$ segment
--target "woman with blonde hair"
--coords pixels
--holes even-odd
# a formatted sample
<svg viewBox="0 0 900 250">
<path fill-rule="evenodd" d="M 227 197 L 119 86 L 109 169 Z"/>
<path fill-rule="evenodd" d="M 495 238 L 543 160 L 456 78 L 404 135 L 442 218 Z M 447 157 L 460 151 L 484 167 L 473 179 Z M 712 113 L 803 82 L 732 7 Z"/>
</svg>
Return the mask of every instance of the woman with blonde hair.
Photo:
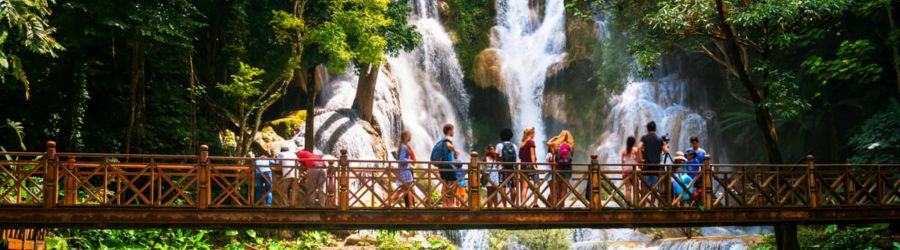
<svg viewBox="0 0 900 250">
<path fill-rule="evenodd" d="M 526 176 L 525 180 L 520 181 L 519 184 L 520 201 L 524 204 L 527 199 L 526 192 L 528 188 L 528 181 L 534 186 L 534 189 L 539 189 L 537 172 L 534 172 L 535 166 L 532 164 L 536 162 L 536 153 L 535 151 L 536 145 L 534 141 L 535 129 L 534 127 L 528 127 L 523 130 L 522 140 L 519 146 L 520 149 L 519 154 L 520 162 L 524 164 L 521 165 L 521 170 L 528 172 L 522 173 Z M 532 207 L 537 207 L 537 196 L 532 201 Z"/>
<path fill-rule="evenodd" d="M 554 175 L 551 182 L 551 198 L 552 206 L 555 207 L 558 205 L 564 205 L 564 200 L 568 193 L 566 184 L 570 181 L 572 174 L 572 163 L 574 152 L 574 138 L 568 130 L 562 130 L 559 135 L 550 139 L 548 142 L 548 146 L 553 155 L 552 157 L 554 173 L 558 173 L 558 175 Z"/>
<path fill-rule="evenodd" d="M 413 200 L 409 192 L 414 182 L 412 170 L 412 164 L 408 162 L 409 161 L 415 161 L 414 155 L 408 143 L 411 141 L 411 133 L 408 131 L 402 131 L 401 136 L 400 145 L 397 154 L 397 161 L 407 161 L 399 164 L 398 171 L 399 182 L 400 184 L 398 189 L 391 195 L 389 200 L 391 206 L 403 195 L 405 202 L 404 206 L 413 207 Z"/>
</svg>

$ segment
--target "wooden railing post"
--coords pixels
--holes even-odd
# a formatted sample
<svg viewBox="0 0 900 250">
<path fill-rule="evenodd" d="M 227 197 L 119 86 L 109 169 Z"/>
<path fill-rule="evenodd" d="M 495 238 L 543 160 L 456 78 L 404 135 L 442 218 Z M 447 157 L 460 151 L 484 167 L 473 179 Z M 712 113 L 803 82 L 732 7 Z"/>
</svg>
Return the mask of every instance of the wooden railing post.
<svg viewBox="0 0 900 250">
<path fill-rule="evenodd" d="M 210 196 L 210 190 L 209 181 L 210 177 L 209 158 L 208 145 L 201 145 L 200 148 L 198 163 L 195 168 L 197 169 L 198 194 L 197 199 L 197 209 L 207 209 L 209 205 L 211 197 Z"/>
<path fill-rule="evenodd" d="M 589 189 L 590 195 L 591 209 L 594 211 L 600 211 L 602 208 L 602 199 L 601 195 L 602 191 L 601 184 L 602 186 L 600 175 L 600 167 L 597 153 L 593 152 L 590 157 L 591 158 L 589 182 L 590 190 Z"/>
<path fill-rule="evenodd" d="M 76 160 L 74 156 L 69 156 L 65 165 L 68 172 L 63 179 L 64 190 L 62 205 L 75 205 L 77 200 L 76 177 L 72 176 L 77 174 Z"/>
<path fill-rule="evenodd" d="M 339 191 L 338 195 L 339 209 L 341 211 L 349 211 L 349 162 L 346 148 L 340 150 L 341 155 L 339 161 Z"/>
<path fill-rule="evenodd" d="M 57 183 L 58 169 L 57 170 L 58 164 L 56 153 L 56 145 L 55 141 L 47 141 L 47 150 L 43 160 L 44 172 L 43 188 L 44 198 L 44 208 L 51 208 L 55 207 L 58 195 Z"/>
<path fill-rule="evenodd" d="M 334 165 L 334 161 L 330 161 L 327 163 L 326 176 L 326 194 L 327 198 L 326 207 L 331 208 L 336 207 L 336 175 Z M 294 201 L 293 197 L 291 200 Z M 300 169 L 295 169 L 296 171 Z M 296 193 L 296 191 L 293 192 Z"/>
<path fill-rule="evenodd" d="M 475 151 L 470 152 L 469 176 L 467 183 L 469 190 L 469 199 L 470 211 L 475 212 L 479 212 L 481 207 L 480 192 L 480 176 L 481 178 L 480 168 L 478 160 L 478 153 Z"/>
<path fill-rule="evenodd" d="M 703 195 L 703 200 L 704 208 L 708 210 L 713 208 L 713 201 L 714 197 L 713 192 L 712 171 L 710 163 L 710 155 L 706 154 L 703 160 L 702 172 L 703 170 L 703 186 L 704 190 Z"/>
<path fill-rule="evenodd" d="M 818 208 L 818 195 L 816 177 L 816 173 L 814 159 L 813 155 L 807 155 L 806 159 L 807 161 L 807 174 L 808 192 L 809 202 L 811 208 Z"/>
</svg>

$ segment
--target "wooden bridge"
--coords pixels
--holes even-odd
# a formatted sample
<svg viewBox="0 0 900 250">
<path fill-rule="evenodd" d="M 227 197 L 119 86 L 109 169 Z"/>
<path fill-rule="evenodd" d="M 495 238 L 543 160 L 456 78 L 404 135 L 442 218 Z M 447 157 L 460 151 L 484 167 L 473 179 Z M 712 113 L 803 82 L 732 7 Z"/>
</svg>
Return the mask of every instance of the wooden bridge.
<svg viewBox="0 0 900 250">
<path fill-rule="evenodd" d="M 187 226 L 193 227 L 278 226 L 319 228 L 391 228 L 418 229 L 453 228 L 529 228 L 742 225 L 774 225 L 778 224 L 900 222 L 900 164 L 816 164 L 811 156 L 802 164 L 711 164 L 707 157 L 698 170 L 684 172 L 695 176 L 684 182 L 673 169 L 680 165 L 664 165 L 660 171 L 636 171 L 624 177 L 619 164 L 600 164 L 594 155 L 590 163 L 575 163 L 572 171 L 546 170 L 496 169 L 479 160 L 474 152 L 471 161 L 462 163 L 461 178 L 469 180 L 465 188 L 456 188 L 461 183 L 441 181 L 437 165 L 447 162 L 403 162 L 348 159 L 346 151 L 337 159 L 325 160 L 317 167 L 273 166 L 272 177 L 256 178 L 258 169 L 250 158 L 210 156 L 204 145 L 197 155 L 146 155 L 71 153 L 56 152 L 55 142 L 49 142 L 46 152 L 5 152 L 0 159 L 0 225 L 7 227 L 132 227 Z M 413 163 L 414 183 L 406 190 L 398 188 L 398 164 Z M 311 190 L 302 186 L 321 173 L 323 184 Z M 642 180 L 649 176 L 659 176 L 660 181 L 654 184 Z M 307 203 L 310 194 L 319 194 L 321 198 Z M 698 192 L 677 192 L 695 186 Z M 267 205 L 264 196 L 273 195 L 273 202 Z M 499 180 L 483 177 L 501 173 Z M 283 169 L 290 175 L 297 174 L 297 179 L 286 178 Z M 271 185 L 271 189 L 259 189 L 257 184 Z M 635 191 L 629 194 L 628 185 L 635 186 Z M 265 194 L 257 200 L 255 193 Z"/>
</svg>

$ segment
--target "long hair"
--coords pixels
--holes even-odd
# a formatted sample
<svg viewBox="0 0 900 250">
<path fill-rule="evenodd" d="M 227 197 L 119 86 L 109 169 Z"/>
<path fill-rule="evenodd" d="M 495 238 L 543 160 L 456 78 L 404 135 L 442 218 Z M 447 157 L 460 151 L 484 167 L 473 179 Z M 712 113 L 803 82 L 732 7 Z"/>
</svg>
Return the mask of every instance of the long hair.
<svg viewBox="0 0 900 250">
<path fill-rule="evenodd" d="M 570 146 L 570 147 L 574 146 L 574 138 L 568 130 L 562 130 L 559 135 L 556 136 L 552 138 L 548 141 L 548 145 L 554 150 L 558 148 L 561 144 L 566 144 Z"/>
<path fill-rule="evenodd" d="M 410 131 L 406 130 L 408 131 L 403 131 L 401 134 L 400 144 L 404 145 L 408 145 L 408 144 L 411 140 L 411 135 Z"/>
<path fill-rule="evenodd" d="M 628 155 L 632 154 L 632 149 L 634 148 L 636 141 L 635 137 L 633 136 L 629 136 L 626 141 L 626 151 Z"/>
<path fill-rule="evenodd" d="M 521 142 L 525 143 L 528 139 L 528 137 L 533 136 L 535 132 L 535 128 L 533 127 L 528 127 L 523 130 L 523 134 Z"/>
</svg>

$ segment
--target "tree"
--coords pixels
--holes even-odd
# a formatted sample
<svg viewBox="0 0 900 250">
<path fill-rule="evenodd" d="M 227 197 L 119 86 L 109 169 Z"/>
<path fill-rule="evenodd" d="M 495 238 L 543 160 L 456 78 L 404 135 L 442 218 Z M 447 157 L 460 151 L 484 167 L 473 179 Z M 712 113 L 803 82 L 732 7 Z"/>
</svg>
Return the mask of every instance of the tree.
<svg viewBox="0 0 900 250">
<path fill-rule="evenodd" d="M 659 57 L 669 50 L 682 49 L 694 53 L 701 53 L 723 68 L 729 77 L 736 79 L 742 87 L 754 114 L 756 126 L 762 133 L 769 162 L 778 163 L 783 162 L 775 120 L 776 115 L 791 119 L 811 106 L 806 99 L 800 96 L 799 90 L 798 69 L 787 66 L 785 62 L 799 50 L 821 39 L 822 34 L 830 32 L 836 24 L 832 21 L 842 16 L 850 7 L 850 1 L 840 0 L 794 1 L 744 1 L 708 0 L 614 1 L 598 1 L 599 5 L 611 9 L 636 11 L 642 18 L 641 24 L 634 26 L 634 32 L 640 34 L 630 49 L 641 64 L 649 66 L 643 72 L 649 72 L 659 61 Z"/>
<path fill-rule="evenodd" d="M 384 51 L 394 56 L 401 50 L 410 51 L 420 42 L 421 36 L 414 27 L 408 24 L 407 17 L 412 8 L 408 5 L 406 0 L 400 0 L 389 3 L 385 16 L 390 20 L 390 24 L 377 28 L 374 36 L 383 36 L 386 42 Z M 359 76 L 356 95 L 354 101 L 353 106 L 360 114 L 363 119 L 369 122 L 373 122 L 373 106 L 378 75 L 383 59 L 373 63 L 358 62 L 358 68 Z"/>
<path fill-rule="evenodd" d="M 384 59 L 383 54 L 390 49 L 396 51 L 402 48 L 411 48 L 418 38 L 406 23 L 402 13 L 409 12 L 397 3 L 391 5 L 388 0 L 342 0 L 329 2 L 325 7 L 327 15 L 316 19 L 312 17 L 306 23 L 316 25 L 310 28 L 309 34 L 303 44 L 309 48 L 304 54 L 304 63 L 307 75 L 304 79 L 313 79 L 313 84 L 305 84 L 309 81 L 300 81 L 310 99 L 308 105 L 305 138 L 305 146 L 307 150 L 312 150 L 315 144 L 314 125 L 315 114 L 314 107 L 317 94 L 321 87 L 324 77 L 323 66 L 329 73 L 344 73 L 351 64 L 360 65 L 360 84 L 354 106 L 367 111 L 362 111 L 364 119 L 371 121 L 371 111 L 378 68 Z M 401 23 L 391 18 L 403 19 Z M 398 36 L 412 36 L 404 38 Z"/>
<path fill-rule="evenodd" d="M 298 17 L 302 15 L 302 1 L 296 1 L 291 7 L 292 13 L 281 10 L 273 10 L 269 25 L 271 26 L 276 43 L 289 49 L 289 54 L 277 69 L 281 70 L 276 75 L 266 80 L 259 78 L 264 75 L 265 71 L 248 65 L 239 60 L 237 74 L 232 74 L 230 82 L 226 84 L 218 84 L 217 88 L 228 96 L 237 98 L 230 109 L 216 104 L 207 95 L 207 102 L 230 122 L 237 131 L 238 155 L 245 155 L 249 152 L 262 123 L 263 114 L 279 99 L 283 96 L 300 69 L 300 62 L 303 49 L 302 44 L 302 33 L 305 28 L 304 21 Z"/>
<path fill-rule="evenodd" d="M 48 24 L 48 18 L 51 13 L 49 5 L 54 0 L 12 0 L 0 2 L 0 40 L 0 81 L 5 82 L 8 74 L 23 84 L 25 89 L 24 94 L 27 100 L 30 95 L 30 84 L 26 74 L 20 57 L 31 53 L 56 57 L 58 51 L 65 49 L 51 36 L 55 29 Z"/>
</svg>

